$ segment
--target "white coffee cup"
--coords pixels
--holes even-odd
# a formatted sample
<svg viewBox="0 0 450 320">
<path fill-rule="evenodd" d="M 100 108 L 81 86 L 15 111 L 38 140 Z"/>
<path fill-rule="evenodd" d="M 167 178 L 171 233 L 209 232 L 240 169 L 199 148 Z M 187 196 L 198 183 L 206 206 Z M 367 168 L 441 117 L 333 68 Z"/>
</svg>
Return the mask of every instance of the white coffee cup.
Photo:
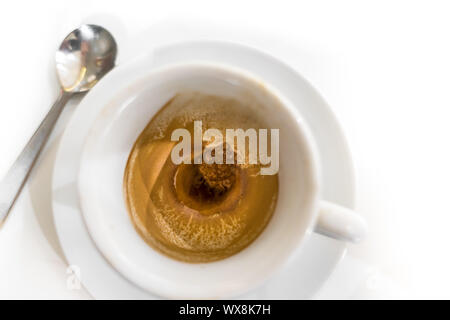
<svg viewBox="0 0 450 320">
<path fill-rule="evenodd" d="M 184 299 L 221 298 L 236 296 L 256 287 L 282 267 L 313 231 L 341 240 L 356 242 L 363 238 L 366 231 L 366 225 L 363 219 L 353 211 L 319 199 L 320 189 L 320 171 L 314 140 L 306 124 L 294 106 L 266 82 L 242 70 L 222 65 L 200 62 L 175 65 L 150 70 L 146 75 L 127 85 L 119 92 L 111 92 L 108 103 L 98 117 L 85 142 L 79 173 L 79 195 L 84 219 L 90 234 L 98 248 L 108 262 L 123 276 L 140 287 L 162 297 Z M 246 248 L 233 256 L 215 262 L 194 264 L 177 261 L 154 250 L 136 232 L 127 211 L 123 193 L 123 174 L 130 151 L 136 139 L 153 116 L 170 98 L 181 91 L 196 91 L 208 94 L 241 98 L 251 96 L 262 104 L 263 110 L 259 110 L 271 128 L 280 128 L 279 185 L 278 202 L 272 218 L 262 234 Z"/>
</svg>

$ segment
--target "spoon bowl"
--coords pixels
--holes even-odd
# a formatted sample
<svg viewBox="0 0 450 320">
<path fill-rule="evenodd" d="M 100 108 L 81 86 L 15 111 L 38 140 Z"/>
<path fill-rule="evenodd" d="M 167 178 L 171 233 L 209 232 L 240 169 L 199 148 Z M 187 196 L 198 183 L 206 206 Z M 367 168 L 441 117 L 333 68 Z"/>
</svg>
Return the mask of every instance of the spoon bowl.
<svg viewBox="0 0 450 320">
<path fill-rule="evenodd" d="M 96 25 L 83 25 L 71 32 L 63 41 L 56 54 L 56 68 L 58 77 L 63 90 L 67 92 L 82 92 L 91 89 L 96 83 L 103 76 L 114 67 L 117 51 L 117 45 L 112 35 L 105 29 Z"/>
</svg>

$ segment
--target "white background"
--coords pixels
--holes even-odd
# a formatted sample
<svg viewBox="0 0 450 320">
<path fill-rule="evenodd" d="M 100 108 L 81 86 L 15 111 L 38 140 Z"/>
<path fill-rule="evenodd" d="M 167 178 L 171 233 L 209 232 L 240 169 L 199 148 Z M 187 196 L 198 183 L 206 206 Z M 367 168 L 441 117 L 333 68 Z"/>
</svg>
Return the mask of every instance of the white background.
<svg viewBox="0 0 450 320">
<path fill-rule="evenodd" d="M 0 80 L 1 96 L 0 119 L 0 176 L 6 171 L 47 112 L 56 95 L 57 84 L 54 72 L 53 57 L 58 44 L 67 33 L 82 22 L 102 24 L 111 29 L 120 45 L 146 31 L 170 24 L 181 34 L 196 32 L 201 39 L 203 30 L 226 30 L 236 41 L 252 33 L 255 47 L 260 43 L 273 43 L 270 53 L 291 64 L 319 90 L 334 110 L 347 136 L 354 160 L 357 180 L 357 209 L 367 215 L 370 228 L 369 237 L 363 244 L 349 248 L 350 256 L 373 269 L 401 289 L 394 295 L 389 285 L 378 297 L 393 297 L 450 298 L 447 288 L 450 283 L 450 203 L 450 143 L 450 3 L 445 1 L 232 1 L 79 1 L 16 1 L 2 5 L 0 12 Z M 64 114 L 49 145 L 6 224 L 0 232 L 0 298 L 90 298 L 83 290 L 66 290 L 66 266 L 53 230 L 49 203 L 50 198 L 47 173 L 56 152 L 56 142 L 76 103 L 72 103 Z M 330 281 L 328 290 L 337 298 L 366 298 L 367 294 L 355 292 L 346 296 L 339 296 L 339 286 L 347 283 L 345 262 Z M 119 63 L 136 54 L 131 48 L 120 52 Z M 164 41 L 164 34 L 159 34 L 149 41 Z"/>
</svg>

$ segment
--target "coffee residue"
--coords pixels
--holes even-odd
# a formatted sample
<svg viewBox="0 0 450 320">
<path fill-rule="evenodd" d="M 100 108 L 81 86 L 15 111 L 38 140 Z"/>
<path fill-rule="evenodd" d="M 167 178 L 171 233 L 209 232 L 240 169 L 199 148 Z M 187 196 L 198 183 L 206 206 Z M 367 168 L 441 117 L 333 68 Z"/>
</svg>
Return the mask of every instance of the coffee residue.
<svg viewBox="0 0 450 320">
<path fill-rule="evenodd" d="M 169 140 L 174 129 L 185 128 L 193 135 L 193 121 L 202 120 L 204 130 L 215 128 L 224 133 L 226 129 L 268 128 L 258 116 L 258 105 L 255 101 L 244 102 L 230 98 L 190 92 L 179 94 L 169 101 L 152 119 L 138 138 L 130 154 L 124 175 L 124 189 L 131 219 L 138 232 L 149 245 L 170 257 L 187 262 L 208 262 L 225 258 L 242 250 L 256 239 L 268 223 L 274 211 L 278 193 L 278 175 L 266 176 L 259 175 L 260 165 L 215 163 L 183 164 L 175 165 L 171 160 L 171 151 L 177 142 Z M 208 147 L 208 143 L 203 141 L 203 148 Z"/>
</svg>

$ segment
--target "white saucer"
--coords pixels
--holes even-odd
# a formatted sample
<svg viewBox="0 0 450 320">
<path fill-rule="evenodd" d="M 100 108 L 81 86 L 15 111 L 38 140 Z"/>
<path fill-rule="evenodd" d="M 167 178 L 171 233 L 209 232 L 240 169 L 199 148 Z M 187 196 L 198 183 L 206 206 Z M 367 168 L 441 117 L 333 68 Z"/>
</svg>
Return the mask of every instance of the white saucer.
<svg viewBox="0 0 450 320">
<path fill-rule="evenodd" d="M 199 60 L 217 62 L 231 65 L 245 69 L 262 78 L 282 92 L 285 97 L 298 107 L 300 112 L 309 125 L 318 145 L 322 169 L 323 189 L 322 198 L 352 208 L 354 199 L 354 188 L 353 169 L 351 159 L 344 136 L 330 108 L 310 84 L 292 69 L 278 60 L 255 49 L 236 44 L 219 42 L 188 42 L 161 47 L 127 64 L 127 69 L 135 68 L 134 76 L 145 71 L 138 68 L 140 59 L 151 59 L 155 68 L 166 64 Z M 102 87 L 114 92 L 119 89 L 112 84 L 121 78 L 121 84 L 127 84 L 127 79 L 119 66 L 107 75 L 83 100 L 74 113 L 62 137 L 55 163 L 52 186 L 52 196 L 55 226 L 65 255 L 70 265 L 77 266 L 80 271 L 81 281 L 87 290 L 97 299 L 153 299 L 157 297 L 140 289 L 125 279 L 113 269 L 98 251 L 90 237 L 82 218 L 78 201 L 77 188 L 77 178 L 81 151 L 86 136 L 93 122 L 102 111 L 102 104 L 96 102 L 96 92 Z M 346 251 L 345 243 L 333 240 L 314 233 L 303 247 L 282 271 L 257 290 L 237 298 L 250 299 L 298 299 L 311 298 L 327 279 Z"/>
</svg>

